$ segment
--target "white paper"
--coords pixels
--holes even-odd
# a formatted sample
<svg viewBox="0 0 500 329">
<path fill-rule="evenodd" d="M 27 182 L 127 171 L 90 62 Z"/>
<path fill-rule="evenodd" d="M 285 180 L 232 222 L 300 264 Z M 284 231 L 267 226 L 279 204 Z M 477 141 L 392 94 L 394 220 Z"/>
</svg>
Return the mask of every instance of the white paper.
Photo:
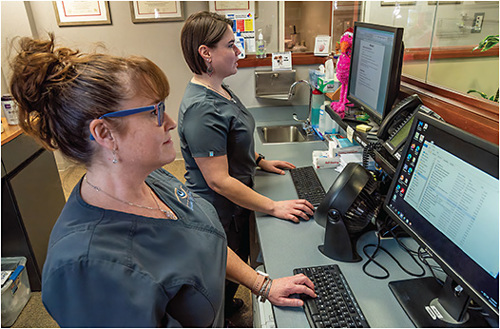
<svg viewBox="0 0 500 329">
<path fill-rule="evenodd" d="M 279 52 L 277 53 L 272 53 L 272 69 L 273 71 L 280 70 L 291 70 L 292 68 L 292 57 L 291 52 Z"/>
</svg>

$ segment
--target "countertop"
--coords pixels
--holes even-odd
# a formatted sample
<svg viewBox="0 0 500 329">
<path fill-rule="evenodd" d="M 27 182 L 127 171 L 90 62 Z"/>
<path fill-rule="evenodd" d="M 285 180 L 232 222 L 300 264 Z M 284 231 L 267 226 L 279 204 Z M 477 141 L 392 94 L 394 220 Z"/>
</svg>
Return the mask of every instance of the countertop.
<svg viewBox="0 0 500 329">
<path fill-rule="evenodd" d="M 367 276 L 361 268 L 366 259 L 361 250 L 366 243 L 376 243 L 375 233 L 369 232 L 362 236 L 358 244 L 358 251 L 363 258 L 362 262 L 355 263 L 337 262 L 325 256 L 318 251 L 318 246 L 323 244 L 325 229 L 316 223 L 313 219 L 297 224 L 261 213 L 256 213 L 256 226 L 266 271 L 273 278 L 293 275 L 293 268 L 329 264 L 335 263 L 339 265 L 371 327 L 413 327 L 412 323 L 397 302 L 387 285 L 389 281 L 409 278 L 385 255 L 381 255 L 376 259 L 382 262 L 391 272 L 390 279 L 376 280 Z M 324 141 L 300 143 L 263 144 L 256 132 L 255 137 L 256 152 L 264 154 L 267 159 L 289 161 L 298 167 L 312 165 L 312 150 L 328 150 Z M 274 200 L 296 199 L 297 195 L 289 171 L 284 175 L 278 175 L 257 170 L 254 189 L 258 192 Z M 256 120 L 256 126 L 263 126 L 293 124 L 292 114 L 295 109 L 285 108 L 261 108 L 249 109 Z M 273 307 L 277 327 L 309 327 L 303 308 Z M 395 257 L 411 270 L 418 272 L 410 258 L 398 248 L 396 242 L 391 239 L 384 241 L 383 246 L 394 250 Z M 315 169 L 326 192 L 340 174 L 334 169 Z M 378 271 L 369 266 L 372 271 Z"/>
<path fill-rule="evenodd" d="M 8 142 L 12 140 L 21 134 L 22 134 L 22 132 L 21 128 L 17 125 L 9 125 L 7 122 L 5 117 L 2 117 L 1 120 L 4 131 L 1 134 L 1 145 L 3 145 Z"/>
</svg>

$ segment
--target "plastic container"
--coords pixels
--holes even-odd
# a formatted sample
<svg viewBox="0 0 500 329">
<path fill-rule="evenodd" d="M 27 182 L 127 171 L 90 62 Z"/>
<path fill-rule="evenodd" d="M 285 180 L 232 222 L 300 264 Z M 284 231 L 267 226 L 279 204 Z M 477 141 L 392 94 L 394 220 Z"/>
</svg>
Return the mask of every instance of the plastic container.
<svg viewBox="0 0 500 329">
<path fill-rule="evenodd" d="M 8 124 L 11 125 L 17 125 L 18 123 L 18 109 L 17 105 L 14 100 L 14 99 L 11 95 L 5 94 L 7 95 L 2 95 L 1 98 L 2 108 L 6 118 Z"/>
<path fill-rule="evenodd" d="M 321 70 L 309 69 L 309 81 L 312 86 L 317 89 L 318 89 L 318 81 L 320 77 L 324 78 L 325 73 L 320 71 Z"/>
<path fill-rule="evenodd" d="M 263 37 L 262 30 L 259 30 L 259 33 L 258 38 L 256 41 L 256 57 L 259 58 L 266 58 L 266 42 Z"/>
<path fill-rule="evenodd" d="M 311 124 L 314 126 L 319 126 L 320 108 L 324 101 L 324 96 L 321 92 L 316 89 L 314 89 L 312 93 L 311 110 Z"/>
<path fill-rule="evenodd" d="M 326 119 L 326 128 L 325 133 L 337 133 L 336 129 L 336 123 L 326 111 L 325 109 Z M 322 105 L 324 109 L 327 107 L 329 107 L 331 103 L 330 101 L 324 101 L 323 105 Z"/>
<path fill-rule="evenodd" d="M 12 271 L 7 281 L 2 285 L 1 292 L 1 323 L 2 327 L 10 327 L 16 320 L 28 301 L 31 295 L 31 293 L 26 266 L 26 257 L 1 257 L 1 263 L 2 277 L 5 271 Z"/>
<path fill-rule="evenodd" d="M 242 59 L 245 58 L 245 42 L 244 37 L 241 36 L 241 32 L 238 31 L 235 36 L 235 44 L 238 48 L 240 51 L 240 55 L 239 53 L 238 58 Z"/>
<path fill-rule="evenodd" d="M 321 104 L 320 111 L 319 126 L 319 130 L 322 135 L 326 134 L 335 133 L 333 130 L 334 128 L 334 121 L 326 111 L 324 107 L 329 106 L 330 102 L 325 100 L 322 106 Z"/>
</svg>

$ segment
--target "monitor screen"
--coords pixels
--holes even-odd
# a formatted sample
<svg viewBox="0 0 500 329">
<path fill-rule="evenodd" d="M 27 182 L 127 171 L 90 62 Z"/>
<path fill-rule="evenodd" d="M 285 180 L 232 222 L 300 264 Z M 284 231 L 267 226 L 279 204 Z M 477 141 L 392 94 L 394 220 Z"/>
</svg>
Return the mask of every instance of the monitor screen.
<svg viewBox="0 0 500 329">
<path fill-rule="evenodd" d="M 403 45 L 403 28 L 392 27 L 360 22 L 355 22 L 354 31 L 347 97 L 354 105 L 367 113 L 378 125 L 391 109 L 399 93 L 404 46 Z"/>
<path fill-rule="evenodd" d="M 498 146 L 490 143 L 443 122 L 420 113 L 415 118 L 409 133 L 409 137 L 385 201 L 384 207 L 391 217 L 423 247 L 427 249 L 446 274 L 462 287 L 469 296 L 498 316 L 499 280 L 499 213 Z"/>
</svg>

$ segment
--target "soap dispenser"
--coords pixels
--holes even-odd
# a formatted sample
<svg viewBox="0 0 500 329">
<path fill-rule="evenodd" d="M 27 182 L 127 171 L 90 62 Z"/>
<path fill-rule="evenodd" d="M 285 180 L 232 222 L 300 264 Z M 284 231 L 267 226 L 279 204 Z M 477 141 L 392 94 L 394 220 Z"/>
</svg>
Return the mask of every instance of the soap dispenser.
<svg viewBox="0 0 500 329">
<path fill-rule="evenodd" d="M 262 31 L 263 30 L 259 29 L 259 33 L 258 38 L 256 42 L 256 57 L 259 58 L 266 58 L 266 42 L 263 37 Z"/>
</svg>

